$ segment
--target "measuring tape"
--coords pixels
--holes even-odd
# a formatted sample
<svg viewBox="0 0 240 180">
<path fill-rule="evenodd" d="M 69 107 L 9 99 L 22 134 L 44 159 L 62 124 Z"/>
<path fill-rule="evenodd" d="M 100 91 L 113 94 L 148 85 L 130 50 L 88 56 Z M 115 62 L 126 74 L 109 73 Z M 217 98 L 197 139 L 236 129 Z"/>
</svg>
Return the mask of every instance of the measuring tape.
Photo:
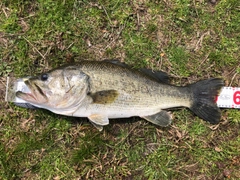
<svg viewBox="0 0 240 180">
<path fill-rule="evenodd" d="M 223 108 L 240 108 L 240 87 L 223 87 L 218 97 L 217 96 L 216 104 L 217 102 L 218 107 Z"/>
</svg>

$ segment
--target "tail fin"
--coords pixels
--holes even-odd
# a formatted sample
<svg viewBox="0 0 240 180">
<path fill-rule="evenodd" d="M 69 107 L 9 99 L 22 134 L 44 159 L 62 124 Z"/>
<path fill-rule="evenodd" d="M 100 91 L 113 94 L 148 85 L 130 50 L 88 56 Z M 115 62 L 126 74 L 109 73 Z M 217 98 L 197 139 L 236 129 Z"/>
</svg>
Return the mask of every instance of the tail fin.
<svg viewBox="0 0 240 180">
<path fill-rule="evenodd" d="M 221 115 L 220 109 L 218 107 L 216 103 L 216 98 L 221 89 L 224 85 L 224 83 L 222 79 L 218 78 L 213 78 L 201 81 L 200 81 L 196 83 L 189 85 L 193 93 L 193 102 L 191 107 L 190 108 L 195 114 L 204 120 L 210 122 L 210 123 L 215 124 L 219 122 Z"/>
</svg>

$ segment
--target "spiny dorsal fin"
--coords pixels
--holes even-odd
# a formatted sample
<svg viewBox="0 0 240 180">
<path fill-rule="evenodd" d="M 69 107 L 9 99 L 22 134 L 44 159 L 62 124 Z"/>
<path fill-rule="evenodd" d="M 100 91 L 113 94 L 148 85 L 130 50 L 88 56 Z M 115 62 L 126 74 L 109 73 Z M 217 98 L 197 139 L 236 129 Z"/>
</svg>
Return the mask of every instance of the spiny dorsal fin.
<svg viewBox="0 0 240 180">
<path fill-rule="evenodd" d="M 142 68 L 138 70 L 143 73 L 152 78 L 161 83 L 169 84 L 169 77 L 167 73 L 162 71 L 154 71 L 150 69 L 145 68 Z M 123 62 L 121 62 L 118 60 L 102 60 L 105 62 L 111 63 L 119 66 L 128 68 L 133 69 L 132 67 L 128 65 Z"/>
<path fill-rule="evenodd" d="M 99 91 L 89 95 L 92 97 L 93 101 L 93 103 L 100 104 L 108 104 L 113 103 L 118 96 L 119 95 L 118 91 L 114 90 L 107 90 L 103 91 Z"/>
<path fill-rule="evenodd" d="M 110 60 L 107 59 L 102 61 L 110 63 L 123 67 L 125 67 L 132 68 L 130 66 L 125 63 L 120 61 L 116 59 Z"/>
</svg>

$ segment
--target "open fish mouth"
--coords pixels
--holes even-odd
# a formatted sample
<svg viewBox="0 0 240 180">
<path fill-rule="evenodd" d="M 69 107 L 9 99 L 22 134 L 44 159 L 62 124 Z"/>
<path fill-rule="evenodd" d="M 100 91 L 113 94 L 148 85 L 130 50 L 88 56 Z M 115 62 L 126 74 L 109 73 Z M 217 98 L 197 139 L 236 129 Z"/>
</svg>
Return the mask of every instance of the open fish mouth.
<svg viewBox="0 0 240 180">
<path fill-rule="evenodd" d="M 37 101 L 36 97 L 31 93 L 26 93 L 19 91 L 17 91 L 16 94 L 17 97 L 29 102 L 36 101 Z"/>
<path fill-rule="evenodd" d="M 43 91 L 38 85 L 34 83 L 35 84 L 31 84 L 29 80 L 28 80 L 24 82 L 30 91 L 31 92 L 27 92 L 17 91 L 16 94 L 17 97 L 22 99 L 28 102 L 35 102 L 33 103 L 39 102 L 40 99 L 45 99 L 46 101 L 46 96 Z"/>
</svg>

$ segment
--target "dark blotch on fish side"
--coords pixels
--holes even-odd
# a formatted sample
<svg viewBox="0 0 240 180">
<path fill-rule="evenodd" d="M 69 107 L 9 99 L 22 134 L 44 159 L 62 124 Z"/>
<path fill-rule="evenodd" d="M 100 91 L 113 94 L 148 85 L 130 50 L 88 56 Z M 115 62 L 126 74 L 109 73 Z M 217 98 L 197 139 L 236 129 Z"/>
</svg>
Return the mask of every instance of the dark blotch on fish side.
<svg viewBox="0 0 240 180">
<path fill-rule="evenodd" d="M 93 103 L 100 104 L 109 104 L 115 101 L 115 99 L 118 97 L 119 93 L 115 90 L 108 90 L 104 91 L 100 91 L 89 95 L 92 97 L 93 101 Z"/>
</svg>

